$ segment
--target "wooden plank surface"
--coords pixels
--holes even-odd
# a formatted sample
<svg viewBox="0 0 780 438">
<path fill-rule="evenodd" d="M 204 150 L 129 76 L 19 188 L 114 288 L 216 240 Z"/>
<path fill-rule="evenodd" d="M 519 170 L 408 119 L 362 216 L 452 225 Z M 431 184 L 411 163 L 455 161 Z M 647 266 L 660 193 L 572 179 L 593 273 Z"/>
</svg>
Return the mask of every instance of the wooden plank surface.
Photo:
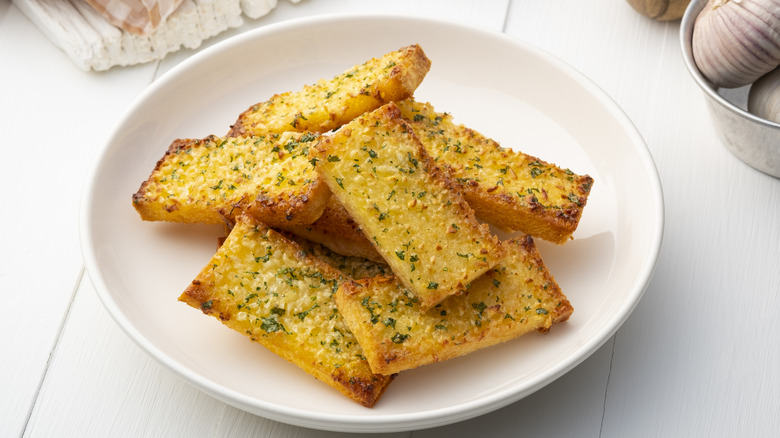
<svg viewBox="0 0 780 438">
<path fill-rule="evenodd" d="M 0 161 L 0 182 L 3 188 L 2 231 L 0 238 L 0 283 L 6 314 L 0 321 L 0 348 L 2 359 L 0 382 L 3 394 L 0 398 L 0 436 L 16 436 L 22 430 L 46 370 L 47 364 L 83 272 L 78 236 L 78 210 L 85 175 L 98 149 L 119 115 L 129 103 L 149 82 L 154 71 L 151 65 L 100 76 L 86 74 L 73 66 L 65 55 L 55 47 L 15 7 L 4 4 L 7 9 L 0 16 L 0 50 L 3 66 L 0 70 L 0 130 L 3 134 L 3 157 Z"/>
<path fill-rule="evenodd" d="M 775 436 L 780 426 L 780 322 L 780 180 L 753 170 L 728 153 L 716 137 L 700 91 L 685 70 L 679 47 L 679 22 L 659 23 L 639 16 L 623 1 L 428 1 L 303 0 L 299 5 L 282 2 L 271 14 L 205 42 L 204 48 L 251 28 L 297 17 L 329 13 L 371 11 L 398 12 L 456 20 L 500 31 L 538 46 L 583 72 L 617 102 L 637 126 L 656 161 L 665 196 L 666 233 L 654 277 L 641 303 L 615 336 L 575 369 L 531 396 L 489 414 L 460 423 L 427 430 L 379 435 L 388 437 L 517 436 L 521 431 L 531 435 L 594 437 L 651 436 Z M 0 436 L 214 436 L 333 437 L 342 435 L 295 427 L 257 417 L 226 405 L 198 391 L 147 356 L 122 332 L 102 307 L 83 269 L 78 240 L 79 203 L 85 176 L 105 138 L 125 109 L 149 83 L 195 52 L 182 49 L 160 62 L 95 74 L 81 71 L 8 0 L 0 2 L 0 131 L 5 141 L 0 167 L 4 206 L 0 211 L 0 289 L 6 305 L 0 323 Z"/>
<path fill-rule="evenodd" d="M 628 12 L 624 2 L 568 2 L 566 11 L 534 4 L 522 13 L 519 3 L 512 4 L 506 33 L 528 40 L 572 64 L 602 87 L 626 112 L 643 135 L 655 159 L 663 185 L 666 209 L 664 244 L 653 280 L 638 308 L 616 336 L 601 437 L 642 436 L 773 436 L 780 425 L 780 343 L 776 316 L 780 310 L 780 182 L 745 165 L 729 153 L 718 141 L 701 92 L 686 71 L 679 44 L 680 22 L 658 23 Z M 535 28 L 556 21 L 573 27 L 559 38 L 544 38 Z M 586 28 L 578 22 L 600 23 Z"/>
</svg>

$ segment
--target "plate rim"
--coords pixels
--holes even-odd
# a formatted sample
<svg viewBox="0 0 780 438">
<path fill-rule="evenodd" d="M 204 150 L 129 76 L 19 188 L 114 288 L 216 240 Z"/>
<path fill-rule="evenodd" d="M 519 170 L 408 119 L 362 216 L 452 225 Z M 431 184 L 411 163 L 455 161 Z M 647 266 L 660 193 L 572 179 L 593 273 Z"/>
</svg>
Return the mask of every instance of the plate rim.
<svg viewBox="0 0 780 438">
<path fill-rule="evenodd" d="M 133 100 L 118 120 L 101 146 L 90 169 L 81 195 L 79 227 L 79 241 L 87 273 L 101 302 L 113 319 L 130 339 L 157 362 L 198 389 L 231 406 L 272 420 L 303 427 L 342 432 L 398 432 L 445 425 L 470 419 L 501 408 L 524 398 L 556 380 L 589 357 L 612 337 L 633 312 L 650 284 L 662 246 L 664 230 L 664 211 L 663 192 L 657 168 L 647 145 L 634 124 L 619 105 L 601 88 L 584 74 L 559 58 L 523 40 L 485 27 L 454 20 L 413 16 L 408 14 L 351 13 L 347 14 L 327 14 L 291 19 L 263 26 L 232 36 L 188 57 L 155 79 Z M 649 179 L 648 184 L 654 197 L 652 201 L 655 217 L 648 257 L 643 262 L 634 282 L 638 287 L 620 306 L 620 318 L 615 318 L 605 325 L 578 350 L 581 354 L 553 365 L 550 370 L 533 378 L 533 383 L 519 391 L 508 388 L 460 405 L 419 413 L 406 413 L 357 417 L 352 415 L 315 413 L 274 404 L 244 395 L 200 376 L 194 371 L 178 362 L 144 337 L 132 323 L 113 298 L 97 261 L 91 232 L 95 187 L 100 171 L 124 125 L 144 102 L 158 90 L 194 65 L 232 46 L 244 44 L 250 40 L 315 24 L 332 24 L 344 21 L 366 19 L 388 21 L 404 20 L 460 28 L 480 32 L 489 38 L 498 38 L 542 58 L 574 79 L 616 117 L 632 139 L 631 148 L 637 155 Z"/>
</svg>

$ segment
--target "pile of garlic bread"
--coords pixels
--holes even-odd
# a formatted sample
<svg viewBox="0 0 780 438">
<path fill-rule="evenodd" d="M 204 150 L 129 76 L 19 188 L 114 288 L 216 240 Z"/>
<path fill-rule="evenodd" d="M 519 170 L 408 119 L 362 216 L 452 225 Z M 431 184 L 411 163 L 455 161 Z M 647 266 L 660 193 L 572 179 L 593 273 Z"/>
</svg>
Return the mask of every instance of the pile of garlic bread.
<svg viewBox="0 0 780 438">
<path fill-rule="evenodd" d="M 228 233 L 214 255 L 178 299 L 252 339 L 362 405 L 371 408 L 401 371 L 461 356 L 533 331 L 547 333 L 553 324 L 567 321 L 574 309 L 544 263 L 533 238 L 563 244 L 572 238 L 586 205 L 594 179 L 500 145 L 472 129 L 455 123 L 452 116 L 414 98 L 414 94 L 432 64 L 419 45 L 411 45 L 359 64 L 329 80 L 321 79 L 296 91 L 282 92 L 243 111 L 225 136 L 174 140 L 131 200 L 144 221 L 225 224 Z M 520 236 L 505 241 L 495 235 L 488 224 Z"/>
</svg>

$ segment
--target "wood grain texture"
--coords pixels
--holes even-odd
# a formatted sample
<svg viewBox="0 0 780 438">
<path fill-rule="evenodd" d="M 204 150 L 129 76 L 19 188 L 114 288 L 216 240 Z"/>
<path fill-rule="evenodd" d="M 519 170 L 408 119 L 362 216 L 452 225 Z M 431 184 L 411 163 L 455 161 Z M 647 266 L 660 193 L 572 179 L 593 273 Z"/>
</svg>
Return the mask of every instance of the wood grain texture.
<svg viewBox="0 0 780 438">
<path fill-rule="evenodd" d="M 596 437 L 600 434 L 604 400 L 610 375 L 610 365 L 615 341 L 611 338 L 608 342 L 582 363 L 565 375 L 533 394 L 502 409 L 468 421 L 426 430 L 412 432 L 412 438 L 483 437 L 504 438 L 544 436 L 549 437 Z M 556 412 L 560 417 L 555 420 Z"/>
<path fill-rule="evenodd" d="M 685 70 L 679 48 L 679 23 L 658 23 L 624 13 L 625 6 L 572 5 L 559 19 L 573 24 L 579 15 L 584 22 L 603 22 L 591 32 L 576 27 L 560 38 L 535 38 L 534 22 L 517 13 L 514 2 L 507 33 L 524 36 L 574 65 L 610 94 L 637 125 L 656 161 L 664 190 L 666 209 L 665 240 L 653 280 L 637 309 L 617 334 L 601 436 L 771 436 L 778 427 L 780 341 L 773 335 L 778 330 L 777 314 L 780 309 L 780 195 L 780 181 L 757 172 L 735 158 L 717 140 L 701 93 Z M 539 8 L 540 22 L 553 19 L 552 9 Z"/>
<path fill-rule="evenodd" d="M 303 0 L 298 5 L 292 5 L 282 1 L 271 14 L 259 20 L 247 20 L 242 27 L 228 30 L 221 34 L 204 42 L 203 49 L 250 29 L 301 17 L 345 13 L 375 13 L 402 14 L 461 22 L 497 31 L 502 31 L 506 12 L 509 8 L 510 0 L 475 1 L 471 0 L 428 0 L 424 1 L 414 0 L 396 0 L 392 1 L 370 0 Z M 159 71 L 163 73 L 191 55 L 191 51 L 185 50 L 171 54 L 161 61 Z M 413 42 L 406 42 L 402 44 L 410 44 Z"/>
<path fill-rule="evenodd" d="M 191 386 L 175 376 L 140 349 L 121 331 L 102 306 L 89 280 L 85 279 L 80 286 L 59 343 L 53 353 L 51 362 L 26 431 L 27 436 L 79 436 L 83 437 L 114 436 L 146 436 L 151 437 L 180 436 L 188 430 L 198 431 L 188 436 L 219 436 L 218 423 L 211 421 L 212 415 L 222 416 L 228 407 Z"/>
<path fill-rule="evenodd" d="M 68 63 L 67 58 L 42 35 L 15 7 L 11 6 L 0 22 L 0 44 L 5 66 L 0 73 L 0 131 L 4 134 L 3 157 L 0 161 L 0 183 L 3 188 L 3 206 L 0 212 L 0 288 L 4 301 L 5 315 L 0 320 L 0 352 L 0 385 L 3 389 L 0 399 L 0 436 L 20 435 L 35 399 L 38 388 L 83 270 L 78 237 L 78 212 L 85 175 L 102 141 L 125 105 L 149 82 L 142 69 L 135 72 L 122 72 L 112 77 L 90 77 Z"/>
<path fill-rule="evenodd" d="M 654 277 L 636 310 L 612 339 L 582 364 L 535 394 L 492 413 L 457 424 L 414 432 L 378 435 L 384 437 L 517 436 L 518 431 L 547 432 L 548 436 L 608 437 L 639 436 L 775 436 L 780 426 L 780 341 L 776 335 L 780 329 L 780 180 L 757 172 L 735 158 L 717 140 L 700 91 L 685 70 L 679 48 L 679 23 L 647 20 L 625 2 L 612 0 L 527 2 L 523 1 L 480 2 L 476 0 L 417 2 L 303 0 L 298 6 L 282 1 L 272 14 L 209 41 L 204 47 L 254 27 L 297 17 L 336 12 L 391 11 L 462 21 L 505 32 L 553 54 L 583 72 L 621 106 L 646 140 L 662 179 L 666 208 L 665 238 Z M 0 130 L 6 137 L 0 175 L 6 208 L 0 211 L 0 291 L 10 305 L 0 321 L 0 388 L 0 436 L 137 436 L 334 437 L 342 435 L 285 425 L 240 411 L 201 393 L 147 356 L 111 321 L 82 270 L 77 235 L 79 200 L 87 169 L 119 116 L 146 85 L 193 53 L 184 49 L 156 65 L 119 69 L 100 74 L 81 72 L 12 5 L 3 2 L 0 6 L 0 53 L 11 68 L 0 68 Z"/>
</svg>

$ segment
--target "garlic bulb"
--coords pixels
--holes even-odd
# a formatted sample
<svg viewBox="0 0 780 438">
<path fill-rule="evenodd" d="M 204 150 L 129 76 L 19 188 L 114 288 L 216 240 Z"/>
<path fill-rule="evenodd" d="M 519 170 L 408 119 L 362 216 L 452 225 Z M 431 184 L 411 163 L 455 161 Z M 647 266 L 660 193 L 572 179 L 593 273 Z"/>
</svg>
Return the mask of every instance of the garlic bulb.
<svg viewBox="0 0 780 438">
<path fill-rule="evenodd" d="M 691 0 L 627 0 L 630 5 L 639 13 L 649 18 L 661 21 L 670 21 L 680 19 L 683 15 Z"/>
<path fill-rule="evenodd" d="M 692 44 L 694 60 L 701 73 L 717 87 L 734 88 L 749 84 L 780 65 L 780 0 L 710 0 L 698 16 L 694 25 Z"/>
<path fill-rule="evenodd" d="M 748 111 L 764 119 L 780 123 L 780 68 L 778 68 L 763 76 L 751 86 L 748 98 Z"/>
</svg>

